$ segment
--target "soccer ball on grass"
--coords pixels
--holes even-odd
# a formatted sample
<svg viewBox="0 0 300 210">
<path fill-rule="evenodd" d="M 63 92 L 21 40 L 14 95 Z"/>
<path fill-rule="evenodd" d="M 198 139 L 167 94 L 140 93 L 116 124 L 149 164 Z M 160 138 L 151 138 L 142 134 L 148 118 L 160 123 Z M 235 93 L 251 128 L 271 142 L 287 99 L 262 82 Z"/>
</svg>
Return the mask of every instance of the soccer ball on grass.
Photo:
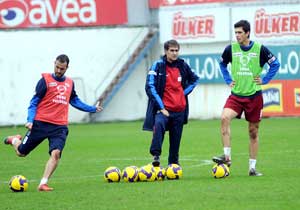
<svg viewBox="0 0 300 210">
<path fill-rule="evenodd" d="M 176 164 L 169 164 L 167 168 L 166 169 L 166 174 L 167 178 L 173 180 L 173 179 L 177 179 L 181 178 L 183 173 L 182 168 L 180 165 Z"/>
<path fill-rule="evenodd" d="M 215 164 L 212 169 L 212 176 L 215 178 L 223 178 L 229 176 L 230 172 L 229 167 L 225 164 Z"/>
<path fill-rule="evenodd" d="M 119 168 L 112 166 L 110 167 L 109 167 L 105 170 L 104 175 L 104 177 L 105 181 L 110 182 L 119 182 L 121 178 L 121 172 Z"/>
<path fill-rule="evenodd" d="M 12 177 L 9 182 L 9 188 L 14 192 L 24 192 L 28 190 L 28 180 L 22 175 L 16 175 Z"/>
<path fill-rule="evenodd" d="M 125 182 L 134 182 L 138 181 L 138 175 L 139 171 L 137 167 L 135 166 L 127 166 L 129 167 L 125 167 L 122 172 L 122 177 Z"/>
<path fill-rule="evenodd" d="M 140 168 L 138 175 L 139 177 L 139 181 L 149 181 L 147 182 L 155 181 L 156 175 L 154 168 L 151 163 L 150 165 L 149 163 L 149 165 L 144 166 Z"/>
<path fill-rule="evenodd" d="M 156 180 L 160 181 L 164 180 L 164 179 L 166 175 L 166 171 L 163 167 L 159 166 L 155 167 L 154 168 L 156 176 Z"/>
</svg>

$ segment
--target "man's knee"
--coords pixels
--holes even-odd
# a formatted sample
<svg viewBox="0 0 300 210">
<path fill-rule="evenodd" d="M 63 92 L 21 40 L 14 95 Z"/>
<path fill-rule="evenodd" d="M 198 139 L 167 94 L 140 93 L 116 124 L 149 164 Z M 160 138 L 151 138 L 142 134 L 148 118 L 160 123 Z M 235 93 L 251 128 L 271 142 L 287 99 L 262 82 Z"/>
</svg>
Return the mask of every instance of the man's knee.
<svg viewBox="0 0 300 210">
<path fill-rule="evenodd" d="M 16 147 L 15 148 L 15 149 L 17 156 L 21 157 L 25 157 L 28 153 L 26 153 L 21 150 L 20 151 L 20 146 Z"/>
<path fill-rule="evenodd" d="M 249 135 L 251 139 L 257 140 L 258 134 L 259 124 L 257 123 L 251 123 L 249 127 Z"/>
<path fill-rule="evenodd" d="M 258 137 L 257 139 L 258 135 L 257 129 L 250 129 L 249 132 L 250 139 L 253 140 L 257 141 Z"/>
<path fill-rule="evenodd" d="M 61 156 L 61 151 L 57 149 L 53 149 L 55 150 L 52 150 L 51 155 L 51 157 L 55 160 L 59 160 Z"/>
<path fill-rule="evenodd" d="M 26 155 L 27 154 L 23 154 L 18 151 L 16 151 L 17 156 L 20 157 L 25 157 Z"/>
</svg>

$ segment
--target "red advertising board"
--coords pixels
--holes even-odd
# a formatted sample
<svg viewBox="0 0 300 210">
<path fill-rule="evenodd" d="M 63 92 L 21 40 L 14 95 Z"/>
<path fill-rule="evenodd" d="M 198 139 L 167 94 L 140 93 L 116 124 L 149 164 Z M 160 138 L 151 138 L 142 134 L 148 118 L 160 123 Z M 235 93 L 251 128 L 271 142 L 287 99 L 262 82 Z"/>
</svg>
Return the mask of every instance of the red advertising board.
<svg viewBox="0 0 300 210">
<path fill-rule="evenodd" d="M 220 3 L 237 2 L 246 2 L 244 1 L 250 2 L 257 1 L 255 0 L 149 0 L 149 7 L 153 9 L 158 8 L 161 6 L 165 6 L 182 5 L 193 4 L 210 3 Z"/>
<path fill-rule="evenodd" d="M 127 24 L 127 4 L 126 0 L 45 0 L 41 1 L 33 0 L 2 0 L 0 3 L 0 28 L 22 28 L 45 27 L 63 27 L 86 26 L 114 25 Z"/>
<path fill-rule="evenodd" d="M 267 85 L 263 86 L 264 107 L 263 112 L 263 116 L 267 117 L 274 116 L 300 116 L 300 80 L 275 80 Z"/>
</svg>

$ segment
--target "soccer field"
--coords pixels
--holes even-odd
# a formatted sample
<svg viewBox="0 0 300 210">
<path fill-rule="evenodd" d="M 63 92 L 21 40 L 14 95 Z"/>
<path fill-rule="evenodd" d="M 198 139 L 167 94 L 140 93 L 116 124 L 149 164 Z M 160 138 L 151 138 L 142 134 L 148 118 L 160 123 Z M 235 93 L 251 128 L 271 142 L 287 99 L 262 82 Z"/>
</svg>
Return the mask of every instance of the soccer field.
<svg viewBox="0 0 300 210">
<path fill-rule="evenodd" d="M 300 171 L 298 164 L 300 151 L 300 118 L 269 118 L 262 121 L 260 128 L 260 149 L 258 158 L 257 169 L 263 173 L 263 177 L 248 177 L 248 140 L 247 123 L 243 120 L 233 120 L 232 125 L 232 163 L 230 176 L 224 179 L 214 179 L 211 175 L 212 162 L 211 157 L 222 153 L 222 149 L 219 128 L 220 120 L 191 121 L 184 129 L 180 153 L 180 160 L 183 170 L 183 177 L 179 180 L 166 180 L 158 182 L 148 182 L 126 183 L 122 181 L 118 183 L 105 183 L 103 177 L 103 171 L 110 166 L 116 166 L 122 169 L 127 166 L 134 165 L 139 167 L 148 164 L 153 159 L 148 152 L 152 134 L 141 130 L 142 122 L 103 123 L 95 124 L 69 125 L 70 132 L 61 162 L 48 185 L 56 189 L 52 192 L 40 192 L 36 190 L 43 172 L 45 163 L 48 159 L 48 144 L 46 140 L 26 158 L 17 158 L 11 147 L 0 143 L 0 209 L 7 210 L 11 209 L 18 210 L 90 210 L 94 209 L 105 210 L 133 210 L 137 209 L 192 210 L 242 210 L 284 210 L 299 209 L 300 182 L 298 182 Z M 29 188 L 27 192 L 21 193 L 12 193 L 8 187 L 10 176 L 21 174 L 27 177 L 29 181 Z M 13 128 L 1 127 L 0 138 L 19 132 L 24 134 L 26 130 L 22 127 Z M 162 158 L 162 165 L 166 167 L 169 143 L 166 137 L 164 144 Z"/>
</svg>

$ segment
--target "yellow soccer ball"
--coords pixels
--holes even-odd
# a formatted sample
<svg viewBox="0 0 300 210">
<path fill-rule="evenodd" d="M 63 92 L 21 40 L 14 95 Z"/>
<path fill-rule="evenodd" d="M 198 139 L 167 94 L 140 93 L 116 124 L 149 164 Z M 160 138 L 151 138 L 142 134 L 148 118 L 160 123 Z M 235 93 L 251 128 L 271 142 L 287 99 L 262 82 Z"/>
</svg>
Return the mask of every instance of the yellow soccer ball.
<svg viewBox="0 0 300 210">
<path fill-rule="evenodd" d="M 105 170 L 104 175 L 104 180 L 108 182 L 119 182 L 121 178 L 121 172 L 119 168 L 112 166 L 110 167 L 109 167 Z"/>
<path fill-rule="evenodd" d="M 28 190 L 28 180 L 22 175 L 16 175 L 12 177 L 9 182 L 9 188 L 14 192 L 24 192 Z"/>
<path fill-rule="evenodd" d="M 122 172 L 122 177 L 125 182 L 134 182 L 138 181 L 138 175 L 139 171 L 137 167 L 135 166 L 127 166 L 129 167 L 125 167 Z"/>
<path fill-rule="evenodd" d="M 230 172 L 229 167 L 225 164 L 215 164 L 212 169 L 212 176 L 215 178 L 223 178 L 229 176 Z"/>
<path fill-rule="evenodd" d="M 167 178 L 171 180 L 175 179 L 179 179 L 181 178 L 183 173 L 182 168 L 180 165 L 176 164 L 169 164 L 167 168 L 166 169 L 166 174 Z"/>
<path fill-rule="evenodd" d="M 152 165 L 153 164 L 148 164 L 148 165 L 141 167 L 139 171 L 139 181 L 149 181 L 147 182 L 155 181 L 156 175 L 154 168 Z"/>
<path fill-rule="evenodd" d="M 155 167 L 154 168 L 156 176 L 156 180 L 160 181 L 164 180 L 164 179 L 166 175 L 166 171 L 163 167 L 159 166 Z"/>
</svg>

